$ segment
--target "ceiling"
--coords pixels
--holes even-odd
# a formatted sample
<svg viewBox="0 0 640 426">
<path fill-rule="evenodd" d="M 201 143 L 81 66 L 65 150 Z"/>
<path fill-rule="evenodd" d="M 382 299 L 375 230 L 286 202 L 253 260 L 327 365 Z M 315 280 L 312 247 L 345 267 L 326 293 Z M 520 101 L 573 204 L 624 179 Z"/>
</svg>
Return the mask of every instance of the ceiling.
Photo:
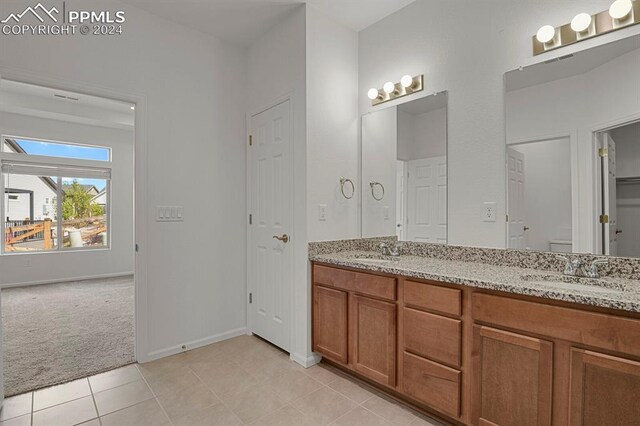
<svg viewBox="0 0 640 426">
<path fill-rule="evenodd" d="M 413 2 L 415 0 L 123 0 L 124 2 L 169 20 L 200 31 L 236 45 L 247 47 L 251 45 L 298 6 L 304 3 L 310 4 L 330 17 L 355 31 L 359 31 L 378 21 Z"/>
<path fill-rule="evenodd" d="M 506 74 L 506 87 L 507 91 L 517 90 L 586 73 L 627 53 L 640 48 L 640 35 L 623 39 L 570 55 L 542 63 L 533 65 L 520 70 L 515 70 Z"/>
</svg>

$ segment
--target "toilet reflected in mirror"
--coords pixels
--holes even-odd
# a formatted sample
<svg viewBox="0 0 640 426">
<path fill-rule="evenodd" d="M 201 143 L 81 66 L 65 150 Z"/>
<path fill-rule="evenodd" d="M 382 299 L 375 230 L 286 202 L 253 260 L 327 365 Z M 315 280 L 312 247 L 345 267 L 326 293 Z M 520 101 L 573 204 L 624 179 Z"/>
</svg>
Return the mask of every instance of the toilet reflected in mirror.
<svg viewBox="0 0 640 426">
<path fill-rule="evenodd" d="M 446 244 L 447 240 L 447 93 L 443 92 L 366 114 L 362 118 L 362 237 L 397 236 L 400 241 L 415 241 Z"/>
</svg>

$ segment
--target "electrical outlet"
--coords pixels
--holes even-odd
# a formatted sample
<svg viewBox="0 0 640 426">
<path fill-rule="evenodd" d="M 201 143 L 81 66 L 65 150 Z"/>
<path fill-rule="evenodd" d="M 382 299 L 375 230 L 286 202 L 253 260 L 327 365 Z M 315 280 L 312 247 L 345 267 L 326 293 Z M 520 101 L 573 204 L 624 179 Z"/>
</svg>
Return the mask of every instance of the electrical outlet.
<svg viewBox="0 0 640 426">
<path fill-rule="evenodd" d="M 327 219 L 327 205 L 323 204 L 320 204 L 318 207 L 318 220 L 321 221 L 326 221 Z"/>
<path fill-rule="evenodd" d="M 483 205 L 482 220 L 485 222 L 496 222 L 497 214 L 497 203 L 495 202 L 485 202 Z"/>
</svg>

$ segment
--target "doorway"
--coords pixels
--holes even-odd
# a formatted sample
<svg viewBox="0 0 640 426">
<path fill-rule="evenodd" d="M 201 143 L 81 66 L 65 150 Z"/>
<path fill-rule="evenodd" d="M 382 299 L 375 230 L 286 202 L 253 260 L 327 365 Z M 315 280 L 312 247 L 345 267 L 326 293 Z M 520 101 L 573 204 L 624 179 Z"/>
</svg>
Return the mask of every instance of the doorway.
<svg viewBox="0 0 640 426">
<path fill-rule="evenodd" d="M 0 190 L 4 195 L 0 200 L 2 238 L 0 256 L 4 342 L 4 375 L 5 395 L 9 396 L 83 377 L 135 362 L 134 205 L 133 183 L 134 173 L 135 104 L 127 102 L 2 78 L 0 82 L 0 161 L 2 169 Z"/>
<path fill-rule="evenodd" d="M 290 101 L 287 100 L 251 117 L 248 162 L 249 201 L 248 256 L 248 308 L 250 331 L 288 352 L 291 347 L 291 304 L 293 288 L 293 247 L 291 239 L 293 207 L 292 127 Z"/>
</svg>

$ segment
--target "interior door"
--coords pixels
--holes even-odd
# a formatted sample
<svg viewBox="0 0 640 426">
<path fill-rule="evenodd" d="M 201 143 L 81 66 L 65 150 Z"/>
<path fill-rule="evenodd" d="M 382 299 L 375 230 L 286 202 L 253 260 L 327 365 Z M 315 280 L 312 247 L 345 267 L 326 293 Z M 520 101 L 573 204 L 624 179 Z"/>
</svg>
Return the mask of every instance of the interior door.
<svg viewBox="0 0 640 426">
<path fill-rule="evenodd" d="M 524 154 L 508 147 L 507 150 L 507 164 L 508 186 L 507 196 L 508 200 L 508 248 L 522 249 L 526 248 L 525 222 L 525 204 L 524 195 L 525 187 L 524 164 Z"/>
<path fill-rule="evenodd" d="M 396 183 L 397 187 L 396 192 L 397 196 L 396 207 L 396 234 L 399 241 L 405 241 L 406 216 L 405 214 L 406 206 L 406 188 L 407 172 L 406 168 L 407 164 L 405 161 L 399 160 L 397 162 Z"/>
<path fill-rule="evenodd" d="M 249 310 L 251 331 L 285 350 L 289 351 L 291 322 L 290 307 L 292 288 L 292 262 L 293 248 L 290 240 L 293 200 L 292 187 L 290 102 L 287 101 L 252 117 L 251 121 L 250 170 L 250 233 L 249 274 L 250 285 Z"/>
<path fill-rule="evenodd" d="M 603 185 L 603 207 L 604 215 L 608 216 L 608 223 L 603 223 L 603 229 L 604 233 L 603 238 L 605 242 L 605 254 L 615 256 L 617 255 L 617 241 L 618 237 L 617 230 L 617 189 L 616 180 L 617 176 L 615 143 L 608 132 L 603 134 L 603 148 L 606 148 L 607 155 L 602 157 Z"/>
<path fill-rule="evenodd" d="M 416 241 L 434 243 L 447 243 L 447 171 L 446 156 L 408 161 L 407 196 L 407 240 Z"/>
</svg>

